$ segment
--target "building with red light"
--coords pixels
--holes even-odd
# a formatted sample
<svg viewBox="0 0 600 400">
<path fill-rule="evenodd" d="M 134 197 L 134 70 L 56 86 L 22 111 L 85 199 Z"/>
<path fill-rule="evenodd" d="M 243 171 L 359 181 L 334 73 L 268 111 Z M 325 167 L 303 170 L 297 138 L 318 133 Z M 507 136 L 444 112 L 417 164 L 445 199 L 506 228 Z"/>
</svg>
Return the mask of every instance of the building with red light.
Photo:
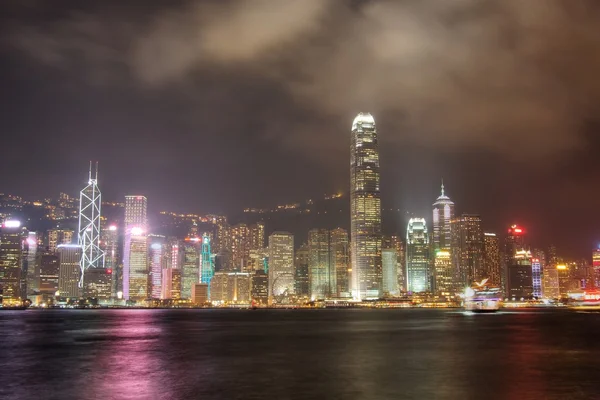
<svg viewBox="0 0 600 400">
<path fill-rule="evenodd" d="M 593 273 L 594 277 L 594 282 L 596 287 L 600 287 L 600 244 L 598 248 L 597 248 L 593 251 L 592 260 Z"/>
</svg>

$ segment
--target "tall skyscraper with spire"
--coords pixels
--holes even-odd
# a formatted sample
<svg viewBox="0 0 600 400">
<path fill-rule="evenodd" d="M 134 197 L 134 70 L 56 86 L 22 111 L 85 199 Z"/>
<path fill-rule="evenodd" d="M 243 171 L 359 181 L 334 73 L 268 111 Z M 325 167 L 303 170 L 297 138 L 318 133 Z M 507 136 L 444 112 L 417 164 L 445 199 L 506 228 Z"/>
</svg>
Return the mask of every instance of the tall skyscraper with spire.
<svg viewBox="0 0 600 400">
<path fill-rule="evenodd" d="M 100 247 L 100 230 L 101 208 L 101 193 L 98 187 L 98 163 L 96 163 L 94 177 L 92 177 L 92 163 L 90 162 L 88 185 L 80 192 L 79 222 L 78 227 L 78 243 L 81 248 L 81 255 L 80 266 L 81 272 L 80 276 L 79 287 L 82 289 L 85 273 L 89 268 L 104 268 L 104 252 Z"/>
<path fill-rule="evenodd" d="M 350 190 L 351 212 L 351 258 L 352 278 L 351 286 L 352 296 L 356 299 L 363 299 L 369 297 L 377 297 L 381 294 L 382 278 L 382 267 L 381 250 L 382 246 L 381 213 L 379 158 L 377 133 L 374 119 L 370 113 L 359 113 L 353 122 L 351 132 L 351 185 Z"/>
<path fill-rule="evenodd" d="M 433 267 L 435 291 L 439 293 L 451 293 L 452 287 L 456 274 L 452 266 L 451 259 L 451 226 L 450 222 L 454 216 L 454 204 L 445 193 L 443 181 L 441 187 L 441 193 L 433 205 L 433 257 L 434 269 Z"/>
</svg>

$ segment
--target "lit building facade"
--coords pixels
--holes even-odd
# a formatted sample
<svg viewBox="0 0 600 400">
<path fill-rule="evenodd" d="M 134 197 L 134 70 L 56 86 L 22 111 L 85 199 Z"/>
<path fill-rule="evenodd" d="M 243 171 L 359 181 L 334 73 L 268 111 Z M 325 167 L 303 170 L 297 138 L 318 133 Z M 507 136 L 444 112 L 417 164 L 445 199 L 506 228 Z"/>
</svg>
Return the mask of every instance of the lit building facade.
<svg viewBox="0 0 600 400">
<path fill-rule="evenodd" d="M 431 290 L 431 281 L 430 260 L 429 247 L 430 249 L 429 236 L 425 219 L 423 218 L 410 218 L 407 228 L 406 251 L 406 278 L 407 290 L 410 292 L 427 292 Z"/>
<path fill-rule="evenodd" d="M 210 285 L 210 298 L 213 304 L 229 303 L 240 304 L 249 304 L 251 301 L 251 274 L 236 272 L 219 272 L 214 275 Z"/>
<path fill-rule="evenodd" d="M 53 296 L 59 289 L 59 281 L 60 267 L 59 256 L 55 253 L 49 252 L 47 253 L 43 253 L 38 256 L 39 272 L 39 293 L 43 295 L 49 295 Z"/>
<path fill-rule="evenodd" d="M 592 265 L 595 283 L 595 287 L 600 287 L 600 245 L 598 248 L 593 251 L 592 258 Z"/>
<path fill-rule="evenodd" d="M 310 255 L 308 245 L 304 243 L 295 253 L 294 271 L 295 287 L 295 292 L 297 296 L 302 297 L 309 297 L 310 293 L 309 265 L 310 259 Z"/>
<path fill-rule="evenodd" d="M 464 214 L 459 217 L 455 218 L 451 221 L 452 240 L 451 253 L 453 261 L 453 267 L 457 274 L 456 280 L 457 290 L 461 290 L 472 285 L 476 280 L 477 282 L 489 277 L 485 275 L 485 271 L 483 267 L 483 244 L 484 238 L 481 223 L 481 219 L 478 215 Z"/>
<path fill-rule="evenodd" d="M 268 275 L 269 273 L 270 296 L 280 296 L 286 294 L 295 294 L 294 275 L 294 236 L 288 232 L 275 232 L 269 236 L 269 262 Z"/>
<path fill-rule="evenodd" d="M 332 294 L 338 297 L 349 297 L 350 293 L 349 284 L 350 280 L 349 269 L 349 246 L 348 233 L 345 229 L 337 228 L 330 231 L 330 267 L 334 270 L 335 280 L 335 284 L 332 285 Z"/>
<path fill-rule="evenodd" d="M 502 276 L 500 245 L 499 237 L 494 233 L 485 232 L 483 238 L 483 265 L 484 275 L 489 278 L 490 282 L 496 285 L 501 285 L 503 281 Z"/>
<path fill-rule="evenodd" d="M 26 278 L 21 280 L 24 284 L 22 286 L 21 293 L 28 295 L 27 296 L 39 293 L 40 275 L 40 270 L 37 264 L 38 244 L 38 236 L 36 232 L 28 232 L 23 246 L 24 256 L 22 272 L 22 276 Z"/>
<path fill-rule="evenodd" d="M 200 272 L 201 250 L 201 238 L 186 238 L 183 245 L 182 281 L 181 292 L 181 297 L 185 299 L 190 299 L 193 285 L 200 282 Z"/>
<path fill-rule="evenodd" d="M 162 270 L 168 267 L 167 241 L 165 236 L 151 234 L 153 235 L 148 235 L 149 247 L 149 269 L 150 297 L 154 299 L 159 299 L 161 296 L 162 282 Z"/>
<path fill-rule="evenodd" d="M 382 251 L 382 279 L 383 295 L 399 296 L 398 277 L 398 257 L 396 249 L 390 248 L 384 248 Z"/>
<path fill-rule="evenodd" d="M 56 228 L 58 229 L 51 229 L 47 231 L 47 237 L 46 244 L 49 251 L 55 252 L 59 244 L 73 244 L 73 239 L 74 231 L 66 229 L 62 229 Z"/>
<path fill-rule="evenodd" d="M 266 271 L 260 270 L 256 270 L 252 276 L 251 295 L 252 301 L 260 305 L 267 305 L 268 303 L 269 292 L 268 283 L 268 275 Z"/>
<path fill-rule="evenodd" d="M 377 133 L 374 118 L 369 114 L 359 113 L 353 122 L 351 132 L 351 167 L 350 171 L 351 179 L 350 191 L 351 213 L 351 287 L 352 297 L 359 300 L 369 297 L 379 297 L 381 293 L 382 277 L 382 265 L 381 254 L 382 242 L 379 157 Z"/>
<path fill-rule="evenodd" d="M 148 240 L 145 230 L 140 227 L 134 226 L 128 228 L 125 235 L 124 250 L 123 273 L 123 298 L 127 300 L 136 301 L 141 301 L 148 298 L 149 281 L 148 260 Z"/>
<path fill-rule="evenodd" d="M 211 244 L 209 235 L 205 233 L 202 237 L 201 257 L 201 261 L 200 282 L 209 285 L 211 280 L 214 275 L 214 260 L 213 256 L 211 252 Z"/>
<path fill-rule="evenodd" d="M 541 262 L 539 258 L 531 258 L 532 278 L 532 293 L 534 297 L 538 298 L 542 298 L 542 271 Z"/>
<path fill-rule="evenodd" d="M 192 286 L 191 300 L 194 305 L 202 305 L 208 302 L 209 298 L 209 285 L 204 283 L 197 283 Z"/>
<path fill-rule="evenodd" d="M 2 304 L 16 304 L 21 302 L 21 297 L 22 259 L 23 235 L 21 227 L 21 222 L 16 220 L 5 220 L 0 229 L 0 298 Z"/>
<path fill-rule="evenodd" d="M 456 289 L 455 281 L 455 272 L 452 264 L 452 260 L 450 251 L 445 249 L 436 250 L 434 261 L 434 282 L 435 286 L 434 291 L 440 295 L 449 296 L 455 293 Z"/>
<path fill-rule="evenodd" d="M 62 244 L 57 246 L 57 250 L 59 258 L 59 292 L 61 297 L 70 298 L 79 298 L 82 293 L 79 285 L 81 277 L 80 261 L 81 257 L 81 246 L 74 244 Z"/>
<path fill-rule="evenodd" d="M 545 268 L 543 274 L 543 281 L 542 290 L 543 298 L 550 299 L 560 299 L 560 290 L 558 270 L 555 266 L 554 268 Z"/>
<path fill-rule="evenodd" d="M 170 299 L 176 300 L 181 299 L 181 279 L 182 275 L 180 269 L 171 268 L 167 268 L 162 271 L 163 276 L 162 278 L 161 299 L 165 300 Z"/>
<path fill-rule="evenodd" d="M 101 230 L 101 240 L 100 245 L 104 253 L 105 267 L 110 273 L 112 282 L 111 283 L 111 293 L 112 297 L 117 297 L 117 292 L 122 291 L 122 285 L 121 281 L 122 277 L 122 265 L 119 259 L 119 238 L 117 225 L 110 225 L 105 229 Z"/>
<path fill-rule="evenodd" d="M 102 300 L 107 300 L 111 298 L 112 280 L 112 272 L 114 271 L 104 268 L 89 268 L 84 271 L 84 280 L 83 278 L 84 285 L 83 294 L 87 299 L 88 297 L 95 298 Z"/>
<path fill-rule="evenodd" d="M 335 270 L 330 265 L 329 231 L 325 229 L 313 229 L 308 232 L 309 271 L 310 285 L 310 296 L 312 300 L 323 299 L 330 297 L 335 290 Z"/>
<path fill-rule="evenodd" d="M 514 255 L 512 264 L 508 266 L 508 287 L 507 294 L 510 299 L 518 300 L 523 299 L 530 299 L 533 295 L 533 285 L 532 262 L 531 252 L 527 250 L 519 250 Z"/>
</svg>

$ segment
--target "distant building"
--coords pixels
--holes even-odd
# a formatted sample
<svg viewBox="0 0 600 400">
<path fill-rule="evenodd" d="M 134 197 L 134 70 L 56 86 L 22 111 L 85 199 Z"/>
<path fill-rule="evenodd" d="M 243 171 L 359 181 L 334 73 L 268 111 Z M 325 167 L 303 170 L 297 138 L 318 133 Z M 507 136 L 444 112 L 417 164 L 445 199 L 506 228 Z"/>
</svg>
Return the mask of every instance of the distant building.
<svg viewBox="0 0 600 400">
<path fill-rule="evenodd" d="M 532 278 L 532 293 L 534 297 L 538 298 L 542 298 L 542 271 L 541 262 L 539 258 L 531 258 Z"/>
<path fill-rule="evenodd" d="M 436 252 L 434 260 L 434 274 L 435 292 L 441 295 L 448 296 L 452 296 L 456 291 L 455 278 L 456 274 L 452 264 L 452 260 L 450 251 L 446 249 L 441 249 Z"/>
<path fill-rule="evenodd" d="M 382 280 L 383 288 L 383 295 L 399 296 L 398 277 L 398 257 L 396 249 L 385 249 L 385 247 L 382 251 L 382 255 L 383 281 Z"/>
<path fill-rule="evenodd" d="M 252 276 L 251 293 L 251 297 L 253 301 L 261 305 L 267 305 L 268 303 L 269 292 L 268 291 L 268 274 L 261 270 L 256 270 Z"/>
<path fill-rule="evenodd" d="M 560 290 L 558 270 L 556 268 L 548 268 L 544 269 L 543 278 L 543 286 L 542 284 L 543 292 L 543 298 L 550 299 L 560 299 Z"/>
<path fill-rule="evenodd" d="M 170 299 L 181 299 L 181 281 L 182 275 L 180 269 L 171 268 L 167 268 L 162 271 L 163 276 L 162 278 L 162 282 L 161 299 L 165 300 Z"/>
<path fill-rule="evenodd" d="M 291 233 L 285 232 L 275 232 L 269 236 L 269 274 L 270 296 L 280 296 L 286 294 L 294 294 L 295 290 L 294 283 L 294 237 Z"/>
<path fill-rule="evenodd" d="M 483 265 L 484 275 L 489 278 L 489 281 L 494 284 L 500 286 L 504 280 L 501 266 L 500 243 L 498 236 L 494 233 L 489 233 L 485 232 L 483 239 Z"/>
<path fill-rule="evenodd" d="M 84 297 L 99 298 L 97 299 L 107 300 L 111 298 L 112 280 L 112 272 L 114 271 L 104 268 L 88 268 L 84 274 Z"/>
<path fill-rule="evenodd" d="M 532 258 L 530 252 L 526 250 L 520 250 L 515 253 L 512 264 L 508 266 L 508 292 L 507 294 L 510 299 L 520 300 L 521 298 L 528 299 L 533 296 Z"/>
<path fill-rule="evenodd" d="M 62 244 L 57 246 L 57 250 L 59 258 L 59 292 L 61 297 L 72 298 L 79 298 L 82 294 L 79 286 L 81 270 L 80 268 L 81 248 L 79 245 L 73 244 Z"/>
<path fill-rule="evenodd" d="M 39 274 L 40 281 L 39 290 L 40 294 L 53 296 L 59 289 L 59 282 L 60 266 L 59 257 L 56 253 L 48 252 L 47 253 L 43 253 L 38 256 Z"/>
<path fill-rule="evenodd" d="M 326 229 L 314 229 L 309 231 L 308 236 L 309 268 L 310 290 L 310 295 L 312 300 L 329 298 L 335 289 L 335 269 L 330 267 L 329 231 Z"/>
<path fill-rule="evenodd" d="M 410 292 L 426 292 L 431 290 L 431 277 L 429 247 L 429 237 L 425 219 L 421 218 L 410 218 L 407 229 L 406 252 L 406 274 L 407 290 Z"/>
<path fill-rule="evenodd" d="M 457 274 L 456 283 L 456 287 L 460 292 L 466 287 L 470 287 L 475 281 L 479 282 L 483 279 L 487 278 L 483 264 L 483 258 L 484 238 L 481 223 L 481 219 L 478 215 L 464 214 L 459 217 L 454 218 L 451 222 L 452 228 L 452 242 L 451 251 L 453 262 L 453 267 Z"/>
<path fill-rule="evenodd" d="M 600 287 L 600 246 L 594 250 L 592 256 L 592 264 L 595 282 L 595 287 Z"/>
<path fill-rule="evenodd" d="M 191 300 L 193 304 L 198 305 L 202 305 L 208 302 L 209 298 L 209 285 L 204 283 L 197 283 L 193 285 L 192 290 Z"/>
<path fill-rule="evenodd" d="M 13 304 L 20 303 L 22 298 L 21 290 L 22 268 L 22 248 L 23 236 L 20 221 L 14 220 L 5 220 L 0 229 L 0 303 L 5 304 Z"/>
<path fill-rule="evenodd" d="M 101 230 L 101 247 L 105 255 L 105 268 L 110 271 L 112 281 L 111 284 L 111 297 L 117 297 L 117 292 L 122 291 L 122 265 L 120 261 L 119 237 L 117 225 L 110 225 L 105 229 Z"/>
<path fill-rule="evenodd" d="M 295 292 L 299 297 L 309 297 L 310 291 L 309 268 L 309 254 L 308 245 L 304 244 L 295 252 L 294 272 Z"/>
<path fill-rule="evenodd" d="M 454 217 L 454 211 L 455 205 L 445 193 L 443 183 L 442 183 L 440 196 L 438 197 L 433 205 L 433 247 L 434 251 L 443 249 L 446 250 L 450 249 L 452 243 L 451 228 L 451 221 Z"/>
<path fill-rule="evenodd" d="M 162 283 L 162 270 L 167 268 L 169 259 L 168 258 L 166 237 L 161 235 L 156 235 L 152 234 L 147 236 L 150 243 L 149 250 L 149 269 L 150 297 L 154 299 L 159 299 L 161 295 Z"/>
<path fill-rule="evenodd" d="M 60 229 L 51 229 L 47 231 L 47 240 L 46 244 L 49 251 L 55 252 L 59 244 L 72 244 L 73 242 L 74 231 L 66 229 Z"/>
<path fill-rule="evenodd" d="M 214 275 L 210 285 L 211 302 L 215 304 L 224 303 L 245 304 L 251 302 L 251 277 L 249 273 L 231 272 L 219 272 Z"/>
<path fill-rule="evenodd" d="M 148 255 L 148 241 L 145 230 L 140 227 L 135 226 L 128 228 L 125 237 L 124 248 L 123 283 L 123 296 L 126 300 L 139 301 L 146 300 L 149 296 L 149 286 Z"/>
<path fill-rule="evenodd" d="M 352 297 L 356 299 L 364 299 L 370 297 L 379 297 L 382 289 L 382 262 L 381 257 L 382 241 L 379 154 L 377 132 L 374 119 L 370 113 L 359 113 L 353 121 L 351 132 L 350 187 L 351 221 L 351 264 L 352 272 L 351 287 Z"/>
<path fill-rule="evenodd" d="M 349 285 L 350 279 L 349 269 L 350 265 L 349 254 L 349 244 L 348 233 L 345 229 L 337 228 L 330 231 L 330 267 L 333 269 L 335 277 L 335 282 L 332 287 L 332 294 L 338 297 L 350 297 L 350 289 Z"/>
<path fill-rule="evenodd" d="M 28 232 L 22 248 L 23 252 L 21 290 L 23 297 L 33 295 L 39 293 L 40 275 L 39 277 L 40 270 L 37 264 L 38 242 L 38 236 L 36 232 Z"/>
<path fill-rule="evenodd" d="M 186 238 L 183 247 L 182 279 L 181 294 L 182 298 L 189 299 L 191 298 L 191 293 L 193 285 L 200 282 L 201 238 Z"/>
</svg>

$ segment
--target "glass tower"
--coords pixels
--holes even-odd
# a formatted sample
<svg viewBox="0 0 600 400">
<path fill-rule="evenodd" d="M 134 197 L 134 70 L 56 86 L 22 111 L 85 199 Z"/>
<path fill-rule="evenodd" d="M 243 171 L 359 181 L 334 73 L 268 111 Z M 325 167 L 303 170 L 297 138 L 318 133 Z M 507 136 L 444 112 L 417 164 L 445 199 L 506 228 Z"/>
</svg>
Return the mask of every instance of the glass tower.
<svg viewBox="0 0 600 400">
<path fill-rule="evenodd" d="M 350 192 L 351 210 L 351 287 L 352 295 L 355 299 L 359 300 L 369 297 L 379 297 L 381 293 L 382 275 L 382 268 L 381 249 L 382 245 L 381 222 L 380 183 L 378 143 L 374 118 L 368 113 L 359 113 L 352 123 L 350 168 L 351 182 Z"/>
<path fill-rule="evenodd" d="M 431 273 L 430 268 L 429 245 L 429 238 L 425 218 L 410 218 L 407 229 L 406 254 L 406 278 L 407 290 L 410 292 L 425 292 L 431 290 L 430 279 Z"/>
</svg>

